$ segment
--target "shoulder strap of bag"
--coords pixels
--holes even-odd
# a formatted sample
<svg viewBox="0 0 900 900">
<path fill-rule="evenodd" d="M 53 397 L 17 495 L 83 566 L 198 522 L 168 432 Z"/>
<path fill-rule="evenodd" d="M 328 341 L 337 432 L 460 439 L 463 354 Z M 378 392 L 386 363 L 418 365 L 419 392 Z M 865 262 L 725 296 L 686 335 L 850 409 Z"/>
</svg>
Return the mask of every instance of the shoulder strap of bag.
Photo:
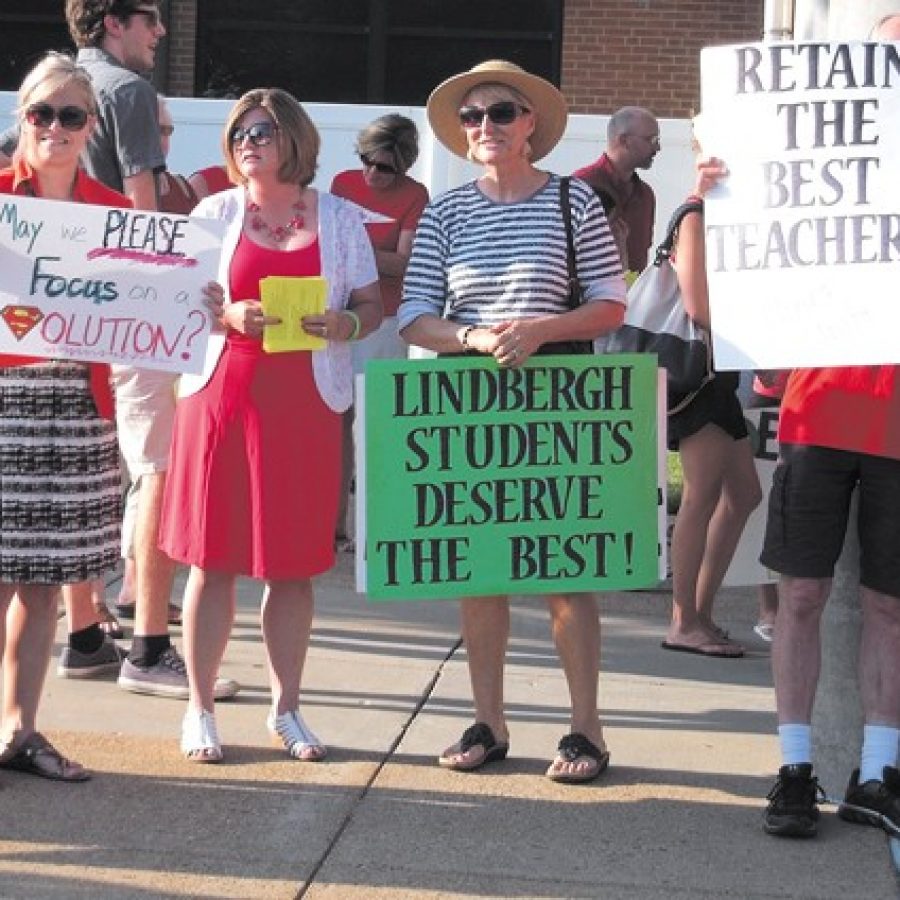
<svg viewBox="0 0 900 900">
<path fill-rule="evenodd" d="M 656 248 L 654 264 L 659 266 L 663 259 L 669 259 L 676 238 L 678 229 L 685 216 L 693 212 L 703 211 L 703 204 L 697 200 L 684 203 L 675 210 L 669 221 L 664 239 Z"/>
<path fill-rule="evenodd" d="M 560 200 L 566 238 L 567 262 L 569 287 L 568 298 L 573 308 L 579 304 L 572 302 L 574 298 L 579 298 L 581 294 L 579 287 L 571 216 L 570 195 L 570 177 L 565 176 L 560 178 Z"/>
<path fill-rule="evenodd" d="M 654 264 L 659 267 L 663 260 L 670 257 L 679 226 L 687 214 L 703 211 L 703 203 L 695 200 L 684 203 L 675 210 L 669 222 L 665 239 L 657 248 Z M 712 364 L 712 350 L 711 343 L 707 336 L 704 342 L 706 350 L 706 374 L 696 389 L 667 411 L 670 417 L 686 408 L 700 392 L 701 389 L 713 379 L 714 375 Z"/>
</svg>

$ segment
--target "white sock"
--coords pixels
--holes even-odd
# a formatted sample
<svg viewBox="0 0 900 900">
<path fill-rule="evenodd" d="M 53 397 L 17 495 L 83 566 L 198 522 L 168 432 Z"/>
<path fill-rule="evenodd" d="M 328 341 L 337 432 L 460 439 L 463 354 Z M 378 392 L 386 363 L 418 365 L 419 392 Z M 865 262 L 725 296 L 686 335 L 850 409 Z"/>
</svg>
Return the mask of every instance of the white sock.
<svg viewBox="0 0 900 900">
<path fill-rule="evenodd" d="M 864 731 L 859 780 L 861 784 L 871 780 L 883 781 L 883 770 L 885 766 L 896 767 L 898 754 L 898 741 L 900 741 L 900 728 L 880 725 L 871 725 L 865 724 Z"/>
<path fill-rule="evenodd" d="M 811 724 L 783 724 L 778 726 L 778 731 L 783 765 L 793 765 L 807 763 L 811 763 L 812 756 L 811 737 Z"/>
</svg>

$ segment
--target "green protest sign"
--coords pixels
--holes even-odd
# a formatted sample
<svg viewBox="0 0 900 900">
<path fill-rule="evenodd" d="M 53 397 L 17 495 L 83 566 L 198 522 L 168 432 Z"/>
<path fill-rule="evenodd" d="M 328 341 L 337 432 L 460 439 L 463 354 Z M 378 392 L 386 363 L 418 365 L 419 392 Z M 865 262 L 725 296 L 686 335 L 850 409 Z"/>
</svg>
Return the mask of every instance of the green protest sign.
<svg viewBox="0 0 900 900">
<path fill-rule="evenodd" d="M 658 582 L 657 455 L 657 370 L 654 356 L 535 357 L 520 369 L 500 369 L 492 359 L 457 358 L 410 361 L 373 361 L 367 364 L 365 382 L 366 583 L 369 597 L 380 600 L 441 598 L 514 593 L 550 593 L 621 589 L 652 585 Z"/>
</svg>

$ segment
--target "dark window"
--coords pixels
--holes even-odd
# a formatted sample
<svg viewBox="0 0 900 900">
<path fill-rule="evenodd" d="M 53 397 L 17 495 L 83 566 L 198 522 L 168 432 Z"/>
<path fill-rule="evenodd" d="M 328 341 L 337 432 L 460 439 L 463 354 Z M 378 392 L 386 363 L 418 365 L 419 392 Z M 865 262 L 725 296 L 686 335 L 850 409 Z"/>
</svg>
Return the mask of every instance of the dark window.
<svg viewBox="0 0 900 900">
<path fill-rule="evenodd" d="M 17 90 L 25 75 L 48 50 L 57 50 L 74 53 L 76 49 L 69 33 L 64 14 L 64 0 L 0 0 L 0 90 Z M 164 40 L 157 49 L 155 71 L 152 79 L 159 87 L 167 69 L 168 40 Z M 168 0 L 158 0 L 164 21 L 168 24 Z"/>
<path fill-rule="evenodd" d="M 63 5 L 62 0 L 2 0 L 0 7 L 0 90 L 17 90 L 25 75 L 47 51 L 52 49 L 73 52 L 74 48 L 61 9 Z"/>
<path fill-rule="evenodd" d="M 253 87 L 280 85 L 303 101 L 421 105 L 438 82 L 487 58 L 507 58 L 559 85 L 561 46 L 562 0 L 533 0 L 512 4 L 507 0 L 274 0 L 256 6 L 256 17 L 248 18 L 246 0 L 199 0 L 196 94 L 217 96 L 237 95 Z"/>
</svg>

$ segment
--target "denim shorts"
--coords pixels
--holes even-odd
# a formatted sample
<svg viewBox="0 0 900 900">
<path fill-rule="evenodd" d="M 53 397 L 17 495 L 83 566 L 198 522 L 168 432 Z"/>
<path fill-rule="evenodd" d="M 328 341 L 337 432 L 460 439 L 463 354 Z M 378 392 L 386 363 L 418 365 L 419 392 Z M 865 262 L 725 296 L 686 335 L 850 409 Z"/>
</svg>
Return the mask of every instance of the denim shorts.
<svg viewBox="0 0 900 900">
<path fill-rule="evenodd" d="M 760 561 L 770 569 L 790 577 L 823 579 L 832 578 L 835 564 L 841 553 L 847 528 L 853 491 L 858 488 L 858 530 L 860 550 L 860 584 L 869 589 L 900 598 L 900 460 L 823 447 L 781 444 L 781 462 L 775 472 L 770 494 L 765 539 Z"/>
</svg>

